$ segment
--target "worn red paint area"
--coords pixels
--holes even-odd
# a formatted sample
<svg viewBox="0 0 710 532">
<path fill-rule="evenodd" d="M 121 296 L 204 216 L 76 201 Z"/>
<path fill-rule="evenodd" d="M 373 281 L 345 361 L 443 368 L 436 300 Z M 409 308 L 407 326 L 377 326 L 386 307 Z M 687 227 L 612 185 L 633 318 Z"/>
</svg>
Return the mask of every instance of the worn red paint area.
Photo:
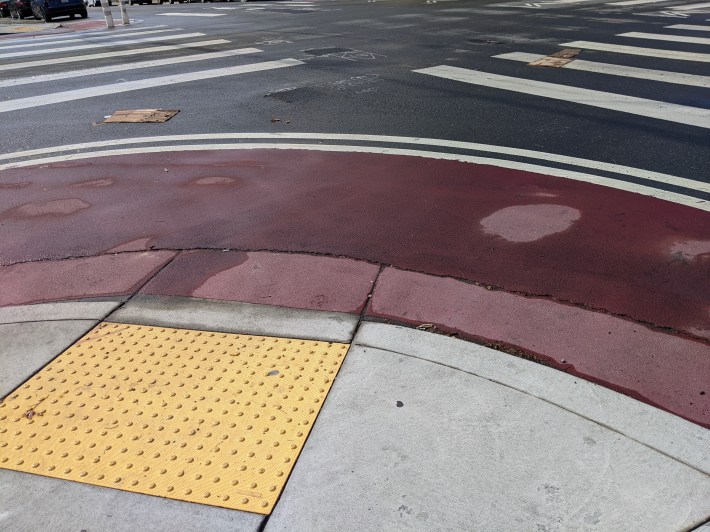
<svg viewBox="0 0 710 532">
<path fill-rule="evenodd" d="M 545 299 L 527 297 L 494 290 L 452 279 L 386 268 L 381 274 L 368 311 L 369 316 L 417 325 L 430 322 L 442 330 L 489 343 L 514 347 L 522 352 L 557 368 L 596 382 L 710 428 L 710 349 L 705 342 L 667 333 L 629 320 Z"/>
<path fill-rule="evenodd" d="M 155 295 L 185 296 L 217 300 L 226 300 L 295 308 L 350 313 L 360 313 L 367 302 L 380 269 L 375 265 L 350 259 L 306 255 L 259 252 L 244 253 L 205 250 L 207 251 L 189 251 L 181 254 L 143 288 L 140 293 Z"/>
<path fill-rule="evenodd" d="M 0 306 L 6 306 L 75 299 L 101 297 L 119 297 L 132 295 L 176 255 L 172 251 L 152 251 L 62 260 L 23 263 L 0 267 Z"/>
<path fill-rule="evenodd" d="M 301 252 L 342 256 L 426 273 L 466 279 L 517 292 L 553 298 L 710 338 L 710 213 L 643 196 L 556 177 L 475 164 L 403 156 L 287 150 L 226 150 L 146 154 L 80 160 L 0 172 L 0 263 L 97 254 L 111 250 L 220 248 Z"/>
</svg>

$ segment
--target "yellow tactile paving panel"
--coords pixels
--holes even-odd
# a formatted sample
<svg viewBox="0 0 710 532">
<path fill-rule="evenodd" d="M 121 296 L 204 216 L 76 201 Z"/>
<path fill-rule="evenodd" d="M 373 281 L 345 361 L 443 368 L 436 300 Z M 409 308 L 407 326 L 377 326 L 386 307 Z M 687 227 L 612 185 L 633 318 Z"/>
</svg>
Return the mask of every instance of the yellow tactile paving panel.
<svg viewBox="0 0 710 532">
<path fill-rule="evenodd" d="M 130 491 L 266 514 L 270 513 L 301 450 L 349 347 L 345 344 L 109 323 L 101 323 L 0 403 L 0 467 Z"/>
</svg>

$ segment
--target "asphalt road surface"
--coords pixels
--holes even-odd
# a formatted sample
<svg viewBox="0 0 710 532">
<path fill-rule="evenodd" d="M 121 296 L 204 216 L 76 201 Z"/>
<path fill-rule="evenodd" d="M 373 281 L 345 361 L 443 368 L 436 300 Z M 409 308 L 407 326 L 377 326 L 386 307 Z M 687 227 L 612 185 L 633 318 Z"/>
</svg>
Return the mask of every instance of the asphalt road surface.
<svg viewBox="0 0 710 532">
<path fill-rule="evenodd" d="M 236 132 L 310 132 L 410 136 L 482 143 L 604 161 L 687 178 L 701 183 L 665 184 L 628 176 L 613 176 L 705 200 L 710 199 L 705 183 L 710 182 L 710 98 L 708 10 L 681 1 L 608 3 L 592 0 L 552 0 L 538 3 L 470 1 L 314 1 L 142 5 L 130 7 L 131 29 L 117 28 L 109 39 L 102 30 L 81 34 L 76 42 L 59 41 L 52 47 L 4 38 L 0 40 L 0 136 L 3 152 L 135 136 Z M 99 124 L 115 110 L 140 108 L 180 109 L 180 114 L 165 124 Z M 533 67 L 527 62 L 567 48 L 583 49 L 578 58 L 565 68 Z M 101 8 L 89 8 L 90 19 L 102 20 Z M 83 76 L 64 77 L 69 72 L 87 69 Z M 121 71 L 109 65 L 133 65 Z M 209 71 L 203 79 L 195 73 Z"/>
</svg>

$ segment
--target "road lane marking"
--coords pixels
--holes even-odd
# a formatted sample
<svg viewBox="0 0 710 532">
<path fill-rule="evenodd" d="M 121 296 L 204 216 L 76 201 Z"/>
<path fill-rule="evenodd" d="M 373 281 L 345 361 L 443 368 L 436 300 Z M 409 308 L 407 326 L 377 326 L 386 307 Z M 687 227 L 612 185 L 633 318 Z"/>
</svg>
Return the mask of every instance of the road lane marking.
<svg viewBox="0 0 710 532">
<path fill-rule="evenodd" d="M 50 49 L 32 50 L 19 52 L 15 52 L 7 54 L 3 53 L 2 58 L 24 57 L 28 56 L 50 54 L 58 54 L 71 51 L 77 51 L 82 50 L 132 45 L 146 43 L 201 37 L 206 35 L 198 32 L 199 33 L 193 33 L 131 39 L 98 44 L 89 44 Z"/>
<path fill-rule="evenodd" d="M 702 9 L 710 7 L 710 2 L 705 2 L 703 3 L 689 4 L 678 6 L 673 6 L 671 7 L 675 10 L 693 10 Z"/>
<path fill-rule="evenodd" d="M 141 144 L 149 144 L 153 145 L 161 143 L 197 141 L 232 141 L 265 139 L 282 141 L 286 139 L 324 142 L 328 141 L 408 145 L 491 153 L 522 158 L 532 159 L 578 167 L 588 170 L 600 171 L 635 177 L 654 183 L 681 187 L 710 194 L 710 183 L 652 171 L 616 164 L 526 149 L 450 140 L 425 138 L 380 135 L 323 133 L 210 133 L 206 134 L 174 135 L 125 138 L 81 143 L 0 154 L 0 161 L 70 152 L 69 157 L 73 156 L 75 152 L 86 152 L 85 157 L 90 157 L 92 152 L 86 150 L 114 147 L 117 143 L 122 146 Z M 22 166 L 29 166 L 66 160 L 64 155 L 56 155 L 46 159 L 0 164 L 0 170 Z M 160 151 L 161 147 L 153 146 L 155 150 Z M 710 201 L 707 202 L 710 210 Z"/>
<path fill-rule="evenodd" d="M 179 16 L 190 17 L 215 17 L 224 16 L 227 14 L 217 13 L 218 14 L 210 13 L 161 13 L 157 16 L 176 16 L 181 17 Z"/>
<path fill-rule="evenodd" d="M 618 6 L 626 6 L 639 5 L 653 3 L 663 2 L 667 2 L 669 0 L 626 0 L 624 1 L 607 3 L 607 5 Z"/>
<path fill-rule="evenodd" d="M 710 129 L 710 109 L 703 109 L 612 93 L 500 75 L 444 65 L 415 70 L 413 72 L 475 85 L 521 93 L 625 113 L 687 125 Z"/>
<path fill-rule="evenodd" d="M 39 48 L 45 46 L 58 46 L 66 44 L 82 42 L 87 43 L 87 38 L 72 38 L 60 41 L 44 42 L 36 42 L 20 44 L 6 45 L 0 45 L 0 54 L 5 50 L 20 48 Z M 156 30 L 151 30 L 136 32 L 129 35 L 131 38 L 137 35 L 144 35 L 170 32 L 176 30 L 168 29 L 160 29 Z M 92 42 L 99 40 L 115 39 L 123 37 L 122 33 L 117 35 L 103 35 L 90 38 Z M 56 48 L 56 52 L 61 52 L 62 48 Z"/>
<path fill-rule="evenodd" d="M 677 84 L 710 88 L 710 76 L 705 76 L 648 69 L 611 64 L 594 62 L 577 59 L 560 67 L 563 68 L 619 76 L 650 80 Z M 492 57 L 529 63 L 545 57 L 537 54 L 514 52 L 494 56 Z"/>
<path fill-rule="evenodd" d="M 14 45 L 15 44 L 47 43 L 52 42 L 78 38 L 89 38 L 94 39 L 111 37 L 114 38 L 125 35 L 129 37 L 138 33 L 144 32 L 148 30 L 168 28 L 168 25 L 157 25 L 153 26 L 149 26 L 126 29 L 118 29 L 114 30 L 109 34 L 106 33 L 107 29 L 84 31 L 86 32 L 74 32 L 51 36 L 41 37 L 34 37 L 14 38 L 9 42 Z M 0 48 L 6 48 L 6 45 L 2 44 Z M 175 31 L 182 28 L 172 28 Z"/>
<path fill-rule="evenodd" d="M 701 25 L 679 24 L 667 26 L 663 28 L 674 29 L 688 30 L 697 31 L 706 31 L 710 32 L 710 25 L 706 26 Z"/>
<path fill-rule="evenodd" d="M 649 186 L 597 175 L 540 165 L 494 158 L 418 150 L 374 146 L 319 144 L 253 143 L 227 144 L 216 144 L 194 145 L 194 144 L 124 148 L 93 152 L 69 154 L 61 156 L 0 165 L 0 171 L 6 169 L 42 165 L 49 165 L 54 163 L 110 156 L 195 151 L 271 149 L 313 151 L 328 152 L 361 153 L 422 157 L 433 159 L 464 162 L 524 171 L 589 183 L 652 197 L 710 212 L 710 202 L 686 195 L 654 188 Z M 112 140 L 110 144 L 125 143 L 121 140 Z M 195 136 L 187 136 L 190 141 Z"/>
<path fill-rule="evenodd" d="M 0 64 L 0 72 L 5 71 L 36 67 L 66 63 L 86 61 L 100 59 L 120 57 L 184 49 L 197 48 L 205 46 L 231 43 L 230 41 L 221 39 L 216 40 L 200 41 L 189 43 L 123 50 L 114 51 L 102 53 L 66 57 L 17 63 L 4 65 Z"/>
<path fill-rule="evenodd" d="M 90 87 L 18 99 L 0 101 L 0 113 L 61 103 L 93 97 L 110 95 L 149 88 L 159 87 L 188 82 L 215 78 L 300 65 L 305 64 L 297 59 L 285 59 L 251 64 L 171 75 Z"/>
<path fill-rule="evenodd" d="M 587 41 L 574 41 L 562 44 L 559 46 L 579 48 L 590 50 L 602 51 L 667 59 L 692 61 L 703 62 L 710 62 L 710 53 L 688 52 L 662 49 L 648 48 Z"/>
<path fill-rule="evenodd" d="M 627 32 L 629 33 L 618 34 L 619 37 L 635 38 L 653 40 L 677 42 L 696 44 L 710 45 L 710 38 L 702 37 L 686 36 L 676 35 L 658 34 L 639 32 Z"/>
<path fill-rule="evenodd" d="M 7 87 L 67 79 L 79 77 L 98 75 L 107 73 L 147 68 L 191 62 L 208 60 L 243 55 L 254 53 L 262 52 L 262 50 L 255 48 L 243 48 L 240 49 L 198 54 L 132 63 L 128 63 L 70 71 L 59 72 L 57 73 L 4 80 L 0 80 L 0 87 Z"/>
</svg>

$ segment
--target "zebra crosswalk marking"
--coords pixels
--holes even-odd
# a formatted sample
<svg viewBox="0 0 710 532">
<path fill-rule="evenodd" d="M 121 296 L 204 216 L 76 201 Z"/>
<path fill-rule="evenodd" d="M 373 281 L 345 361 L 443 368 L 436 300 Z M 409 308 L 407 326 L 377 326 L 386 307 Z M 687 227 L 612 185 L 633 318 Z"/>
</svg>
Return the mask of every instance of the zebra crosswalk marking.
<svg viewBox="0 0 710 532">
<path fill-rule="evenodd" d="M 606 92 L 506 76 L 444 65 L 417 70 L 414 72 L 475 85 L 544 97 L 599 108 L 637 115 L 661 120 L 710 129 L 710 110 Z"/>
</svg>

